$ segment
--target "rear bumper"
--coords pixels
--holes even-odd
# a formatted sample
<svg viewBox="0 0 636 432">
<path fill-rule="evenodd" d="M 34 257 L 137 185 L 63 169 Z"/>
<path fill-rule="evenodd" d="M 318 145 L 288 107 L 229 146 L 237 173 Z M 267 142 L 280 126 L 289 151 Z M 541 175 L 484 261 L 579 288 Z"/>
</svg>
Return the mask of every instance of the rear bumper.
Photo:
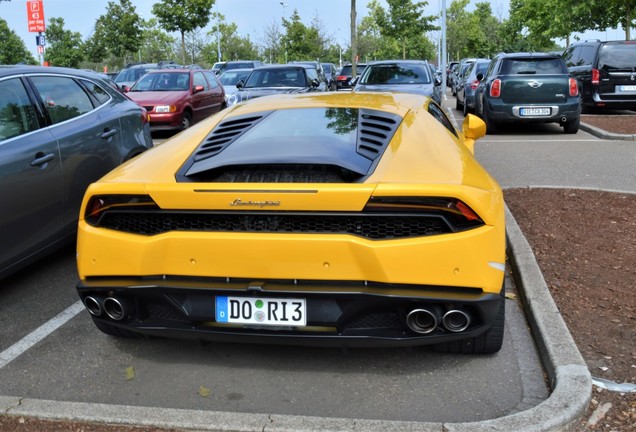
<svg viewBox="0 0 636 432">
<path fill-rule="evenodd" d="M 580 115 L 580 103 L 578 98 L 574 98 L 564 103 L 554 103 L 552 102 L 543 104 L 539 103 L 507 103 L 499 99 L 488 99 L 487 101 L 489 110 L 488 114 L 489 118 L 498 122 L 514 122 L 539 123 L 562 122 L 564 118 L 566 122 L 575 121 Z M 549 107 L 551 111 L 550 115 L 532 116 L 524 116 L 520 114 L 521 108 L 544 108 Z"/>
<path fill-rule="evenodd" d="M 601 107 L 609 109 L 624 110 L 636 110 L 636 94 L 630 95 L 628 96 L 624 94 L 614 93 L 603 93 L 605 94 L 593 93 L 591 100 L 584 101 L 585 106 Z"/>
<path fill-rule="evenodd" d="M 91 312 L 93 320 L 143 335 L 214 341 L 324 346 L 384 347 L 428 345 L 474 338 L 490 329 L 503 299 L 502 295 L 469 288 L 357 283 L 353 282 L 285 281 L 260 281 L 258 285 L 246 280 L 171 278 L 97 278 L 81 281 L 76 288 L 84 304 L 88 298 L 96 299 L 98 303 L 109 297 L 118 299 L 125 307 L 126 311 L 120 319 L 113 319 L 104 312 Z M 305 298 L 307 306 L 307 327 L 270 327 L 239 324 L 222 324 L 215 321 L 215 299 L 217 295 L 266 298 Z M 406 317 L 411 310 L 426 308 L 436 317 L 436 325 L 426 334 L 417 333 L 408 326 Z M 470 317 L 470 324 L 461 331 L 452 331 L 445 327 L 443 318 L 447 311 L 461 311 Z"/>
</svg>

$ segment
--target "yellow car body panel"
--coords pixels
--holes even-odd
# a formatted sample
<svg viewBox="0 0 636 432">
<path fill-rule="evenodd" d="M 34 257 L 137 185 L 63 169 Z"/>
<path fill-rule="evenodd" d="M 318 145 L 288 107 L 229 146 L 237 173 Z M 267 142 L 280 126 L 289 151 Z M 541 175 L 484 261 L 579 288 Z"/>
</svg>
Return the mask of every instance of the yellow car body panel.
<svg viewBox="0 0 636 432">
<path fill-rule="evenodd" d="M 343 295 L 351 291 L 351 286 L 337 288 L 337 282 L 363 282 L 355 291 L 359 294 L 373 293 L 378 283 L 394 287 L 389 296 L 406 296 L 421 287 L 457 287 L 483 294 L 500 295 L 504 278 L 505 250 L 504 202 L 500 187 L 475 159 L 472 153 L 473 141 L 482 135 L 480 119 L 470 118 L 463 133 L 447 127 L 427 113 L 431 101 L 425 97 L 403 94 L 322 94 L 265 97 L 232 107 L 193 126 L 161 145 L 114 170 L 88 189 L 83 202 L 78 231 L 77 258 L 79 277 L 88 286 L 91 280 L 126 278 L 136 278 L 142 286 L 144 279 L 186 278 L 262 281 L 323 281 L 335 283 L 332 291 Z M 174 177 L 184 163 L 217 125 L 230 118 L 264 111 L 320 107 L 366 108 L 398 115 L 402 120 L 376 165 L 364 181 L 349 183 L 264 183 L 180 182 Z M 350 234 L 278 232 L 171 231 L 153 235 L 138 234 L 93 226 L 85 217 L 92 196 L 148 195 L 161 211 L 218 212 L 248 214 L 252 213 L 359 214 L 371 202 L 380 198 L 447 197 L 460 200 L 479 216 L 484 224 L 475 228 L 442 234 L 378 240 Z M 313 292 L 312 285 L 293 286 L 294 293 Z"/>
</svg>

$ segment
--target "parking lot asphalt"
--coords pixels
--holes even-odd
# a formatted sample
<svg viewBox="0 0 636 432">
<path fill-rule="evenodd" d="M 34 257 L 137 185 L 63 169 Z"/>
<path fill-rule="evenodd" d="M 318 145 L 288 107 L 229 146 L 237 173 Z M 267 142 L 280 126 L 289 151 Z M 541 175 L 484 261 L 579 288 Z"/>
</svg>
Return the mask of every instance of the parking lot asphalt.
<svg viewBox="0 0 636 432">
<path fill-rule="evenodd" d="M 466 423 L 385 421 L 379 420 L 331 418 L 270 414 L 253 414 L 181 409 L 150 408 L 144 407 L 45 400 L 0 396 L 0 410 L 8 414 L 43 418 L 139 425 L 206 431 L 387 431 L 548 431 L 565 430 L 582 416 L 590 401 L 592 386 L 591 376 L 551 296 L 529 245 L 508 209 L 506 219 L 509 264 L 512 269 L 527 320 L 532 330 L 551 388 L 551 395 L 539 404 L 528 409 L 495 419 Z"/>
<path fill-rule="evenodd" d="M 0 396 L 0 410 L 12 415 L 53 419 L 153 426 L 204 431 L 362 431 L 527 431 L 546 431 L 561 430 L 577 421 L 586 409 L 591 393 L 591 376 L 553 301 L 529 246 L 511 214 L 507 212 L 508 255 L 528 322 L 531 327 L 552 391 L 548 398 L 528 409 L 506 416 L 489 420 L 463 423 L 391 421 L 270 414 L 257 414 L 181 409 L 152 408 L 135 406 L 45 400 Z"/>
</svg>

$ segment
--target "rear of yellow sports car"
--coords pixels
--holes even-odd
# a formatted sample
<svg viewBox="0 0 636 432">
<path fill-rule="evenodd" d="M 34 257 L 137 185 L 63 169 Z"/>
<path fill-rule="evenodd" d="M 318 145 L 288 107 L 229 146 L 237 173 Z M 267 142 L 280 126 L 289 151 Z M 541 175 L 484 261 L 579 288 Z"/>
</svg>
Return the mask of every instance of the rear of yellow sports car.
<svg viewBox="0 0 636 432">
<path fill-rule="evenodd" d="M 502 344 L 504 308 L 505 229 L 502 194 L 498 185 L 475 160 L 470 150 L 472 140 L 483 135 L 483 123 L 472 116 L 461 132 L 455 130 L 438 106 L 421 96 L 380 94 L 324 94 L 269 97 L 238 105 L 203 122 L 110 173 L 88 189 L 81 210 L 78 239 L 78 292 L 100 331 L 120 336 L 154 335 L 224 341 L 351 346 L 435 345 L 441 352 L 495 353 Z"/>
</svg>

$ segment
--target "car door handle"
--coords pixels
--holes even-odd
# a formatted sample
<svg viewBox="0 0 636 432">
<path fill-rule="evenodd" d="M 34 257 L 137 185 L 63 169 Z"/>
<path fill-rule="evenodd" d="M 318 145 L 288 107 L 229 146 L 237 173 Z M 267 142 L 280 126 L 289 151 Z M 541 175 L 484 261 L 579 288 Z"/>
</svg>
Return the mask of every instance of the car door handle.
<svg viewBox="0 0 636 432">
<path fill-rule="evenodd" d="M 112 137 L 116 134 L 117 134 L 117 130 L 115 129 L 105 129 L 103 133 L 100 136 L 100 138 L 104 139 L 108 139 Z"/>
<path fill-rule="evenodd" d="M 30 165 L 34 167 L 43 165 L 54 159 L 54 154 L 52 153 L 46 154 L 46 155 L 42 152 L 37 152 L 36 155 L 35 159 L 31 161 Z"/>
</svg>

